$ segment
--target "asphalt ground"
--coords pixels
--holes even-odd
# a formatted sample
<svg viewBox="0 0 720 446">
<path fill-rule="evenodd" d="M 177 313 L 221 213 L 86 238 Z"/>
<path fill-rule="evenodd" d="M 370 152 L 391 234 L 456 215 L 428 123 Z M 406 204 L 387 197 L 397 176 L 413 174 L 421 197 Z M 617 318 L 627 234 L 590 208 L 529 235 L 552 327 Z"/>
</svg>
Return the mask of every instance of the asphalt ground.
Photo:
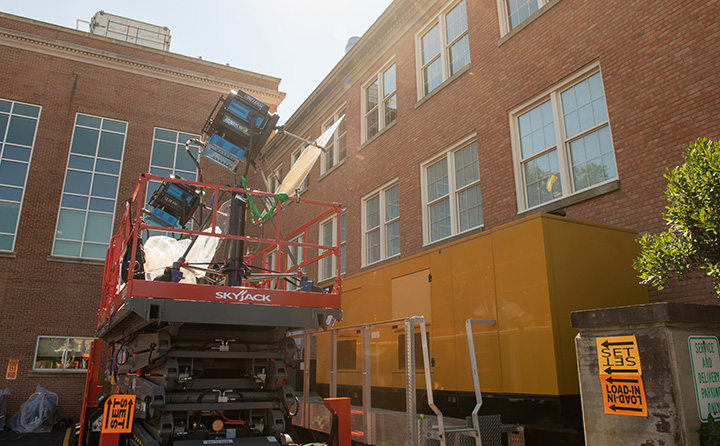
<svg viewBox="0 0 720 446">
<path fill-rule="evenodd" d="M 55 429 L 48 433 L 16 433 L 7 427 L 2 431 L 0 431 L 0 445 L 5 446 L 69 446 L 73 428 L 67 428 Z"/>
</svg>

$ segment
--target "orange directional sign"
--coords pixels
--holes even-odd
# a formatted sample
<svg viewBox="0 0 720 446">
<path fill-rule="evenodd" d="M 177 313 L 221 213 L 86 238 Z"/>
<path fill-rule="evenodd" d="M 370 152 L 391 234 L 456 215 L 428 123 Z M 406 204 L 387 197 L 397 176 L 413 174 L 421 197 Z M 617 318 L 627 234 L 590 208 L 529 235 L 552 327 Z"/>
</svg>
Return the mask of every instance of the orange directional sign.
<svg viewBox="0 0 720 446">
<path fill-rule="evenodd" d="M 641 375 L 600 375 L 600 379 L 602 387 L 605 413 L 610 414 L 641 416 L 647 417 L 647 404 Z"/>
<path fill-rule="evenodd" d="M 6 375 L 6 380 L 13 380 L 17 378 L 17 374 L 19 361 L 18 359 L 9 359 L 8 361 L 8 365 Z"/>
<path fill-rule="evenodd" d="M 101 431 L 104 433 L 131 433 L 135 402 L 135 395 L 125 395 L 115 394 L 109 396 L 106 401 Z"/>
<path fill-rule="evenodd" d="M 596 338 L 597 344 L 598 362 L 600 375 L 632 374 L 642 375 L 642 371 L 636 338 L 633 334 L 629 336 L 601 337 Z"/>
</svg>

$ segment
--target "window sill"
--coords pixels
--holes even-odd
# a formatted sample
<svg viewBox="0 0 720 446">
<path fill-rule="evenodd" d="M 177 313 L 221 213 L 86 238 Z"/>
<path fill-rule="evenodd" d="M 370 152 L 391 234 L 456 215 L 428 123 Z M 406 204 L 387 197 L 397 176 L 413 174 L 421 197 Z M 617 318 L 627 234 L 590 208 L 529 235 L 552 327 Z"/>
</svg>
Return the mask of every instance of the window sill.
<svg viewBox="0 0 720 446">
<path fill-rule="evenodd" d="M 359 146 L 357 150 L 359 151 L 361 150 L 365 147 L 373 142 L 390 129 L 394 127 L 397 122 L 397 118 L 396 120 L 389 124 L 384 127 L 380 131 L 364 142 Z"/>
<path fill-rule="evenodd" d="M 423 245 L 420 249 L 420 252 L 435 249 L 439 246 L 441 246 L 464 238 L 470 236 L 480 233 L 484 231 L 484 225 L 480 226 L 442 239 Z"/>
<path fill-rule="evenodd" d="M 501 37 L 497 43 L 498 46 L 500 46 L 527 27 L 531 23 L 537 19 L 555 5 L 562 0 L 551 0 L 546 4 L 544 5 L 524 21 L 516 27 Z"/>
<path fill-rule="evenodd" d="M 360 269 L 360 272 L 366 271 L 392 262 L 398 260 L 401 256 L 401 254 L 396 254 L 396 255 L 374 262 L 370 264 L 363 265 Z"/>
<path fill-rule="evenodd" d="M 104 260 L 98 259 L 77 258 L 73 257 L 69 257 L 53 255 L 48 255 L 46 260 L 52 262 L 81 264 L 96 265 L 102 266 L 105 263 Z"/>
<path fill-rule="evenodd" d="M 333 167 L 326 171 L 318 177 L 318 181 L 320 181 L 330 174 L 336 170 L 345 163 L 345 162 L 347 158 L 348 157 L 344 158 L 336 164 Z"/>
<path fill-rule="evenodd" d="M 28 371 L 28 377 L 70 377 L 85 378 L 88 370 L 69 370 L 49 369 L 47 370 L 32 370 Z"/>
<path fill-rule="evenodd" d="M 458 78 L 463 74 L 470 70 L 472 64 L 469 63 L 443 82 L 436 88 L 434 90 L 423 97 L 415 103 L 414 108 L 416 109 L 423 105 L 426 102 L 436 95 L 448 85 L 454 81 Z"/>
<path fill-rule="evenodd" d="M 538 213 L 546 213 L 556 211 L 569 206 L 612 192 L 620 188 L 620 181 L 616 179 L 584 191 L 579 192 L 569 196 L 552 201 L 518 213 L 515 219 L 520 219 Z"/>
<path fill-rule="evenodd" d="M 0 258 L 9 258 L 13 259 L 17 257 L 17 253 L 13 251 L 4 251 L 0 252 Z"/>
</svg>

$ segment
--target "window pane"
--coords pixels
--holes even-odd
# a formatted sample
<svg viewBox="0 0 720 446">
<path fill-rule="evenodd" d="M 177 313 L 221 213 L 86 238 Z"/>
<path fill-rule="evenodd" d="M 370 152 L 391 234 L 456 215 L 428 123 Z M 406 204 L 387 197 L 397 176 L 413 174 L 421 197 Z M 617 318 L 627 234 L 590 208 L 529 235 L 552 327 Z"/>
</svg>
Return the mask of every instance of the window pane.
<svg viewBox="0 0 720 446">
<path fill-rule="evenodd" d="M 524 164 L 525 181 L 528 200 L 528 207 L 530 207 L 549 201 L 562 195 L 561 184 L 557 154 L 557 150 L 554 150 Z"/>
<path fill-rule="evenodd" d="M 108 244 L 98 244 L 84 243 L 82 250 L 82 257 L 89 258 L 104 259 L 105 257 L 108 246 Z"/>
<path fill-rule="evenodd" d="M 483 221 L 481 201 L 480 185 L 475 186 L 458 193 L 459 228 L 460 231 L 462 231 L 482 225 Z"/>
<path fill-rule="evenodd" d="M 399 217 L 399 186 L 397 185 L 389 189 L 385 193 L 385 222 L 389 221 Z"/>
<path fill-rule="evenodd" d="M 397 114 L 397 110 L 396 95 L 393 95 L 384 101 L 384 116 L 385 114 L 384 124 L 388 125 L 396 120 Z"/>
<path fill-rule="evenodd" d="M 56 237 L 62 239 L 77 240 L 81 240 L 85 223 L 85 212 L 63 209 L 61 209 L 59 216 Z"/>
<path fill-rule="evenodd" d="M 37 354 L 35 360 L 34 368 L 39 369 L 64 369 L 63 357 L 65 352 L 67 340 L 66 338 L 47 338 L 43 337 L 38 339 Z"/>
<path fill-rule="evenodd" d="M 31 146 L 33 141 L 36 123 L 37 121 L 34 119 L 17 116 L 11 116 L 7 132 L 6 139 L 7 143 Z"/>
<path fill-rule="evenodd" d="M 0 183 L 7 185 L 11 185 L 15 186 L 24 187 L 25 179 L 26 178 L 27 164 L 19 162 L 5 160 L 1 160 L 0 163 Z"/>
<path fill-rule="evenodd" d="M 387 97 L 390 94 L 395 91 L 396 87 L 396 69 L 394 63 L 390 68 L 383 73 L 383 97 Z"/>
<path fill-rule="evenodd" d="M 552 108 L 550 100 L 523 114 L 518 117 L 518 122 L 521 145 L 522 158 L 526 158 L 555 145 L 555 136 L 552 115 Z"/>
<path fill-rule="evenodd" d="M 97 198 L 90 198 L 90 204 L 89 209 L 92 210 L 111 213 L 114 211 L 114 204 L 115 206 L 114 200 L 110 200 Z"/>
<path fill-rule="evenodd" d="M 5 134 L 7 125 L 9 118 L 9 116 L 5 114 L 0 113 L 0 141 L 3 141 L 5 138 Z"/>
<path fill-rule="evenodd" d="M 376 134 L 378 133 L 378 110 L 376 109 L 366 116 L 366 139 L 370 139 Z"/>
<path fill-rule="evenodd" d="M 0 186 L 0 200 L 4 200 L 20 202 L 22 198 L 23 190 L 22 188 L 12 187 Z"/>
<path fill-rule="evenodd" d="M 53 254 L 55 255 L 76 257 L 80 256 L 81 250 L 81 242 L 72 242 L 66 241 L 56 240 L 54 249 Z"/>
<path fill-rule="evenodd" d="M 160 139 L 174 143 L 176 142 L 177 137 L 177 133 L 173 131 L 164 130 L 162 129 L 156 128 L 154 132 L 154 138 L 156 139 Z M 183 143 L 186 141 L 182 141 Z"/>
<path fill-rule="evenodd" d="M 62 199 L 61 205 L 62 207 L 86 210 L 88 201 L 87 197 L 67 194 L 63 194 Z"/>
<path fill-rule="evenodd" d="M 466 35 L 450 48 L 450 61 L 451 75 L 453 75 L 466 65 L 470 63 L 469 40 L 468 34 Z"/>
<path fill-rule="evenodd" d="M 104 243 L 109 241 L 112 230 L 112 215 L 89 212 L 87 216 L 87 221 L 85 233 L 85 241 L 100 242 Z"/>
<path fill-rule="evenodd" d="M 90 339 L 74 339 L 70 338 L 68 343 L 68 347 L 66 357 L 66 368 L 71 369 L 87 369 L 89 359 L 90 347 L 92 340 Z"/>
<path fill-rule="evenodd" d="M 12 103 L 4 100 L 0 100 L 0 111 L 9 113 L 11 111 Z"/>
<path fill-rule="evenodd" d="M 93 158 L 86 157 L 84 156 L 70 155 L 68 166 L 70 168 L 91 171 L 93 170 L 94 160 Z"/>
<path fill-rule="evenodd" d="M 456 151 L 454 155 L 456 182 L 456 191 L 474 182 L 479 180 L 479 165 L 478 158 L 477 143 L 473 141 L 473 143 L 460 150 Z"/>
<path fill-rule="evenodd" d="M 423 73 L 424 83 L 424 87 L 425 95 L 429 93 L 439 86 L 442 82 L 442 70 L 441 59 L 438 58 L 424 69 Z"/>
<path fill-rule="evenodd" d="M 377 106 L 378 102 L 378 82 L 377 80 L 366 89 L 366 112 L 370 111 Z"/>
<path fill-rule="evenodd" d="M 372 263 L 380 260 L 380 231 L 381 230 L 377 229 L 367 234 L 367 263 Z"/>
<path fill-rule="evenodd" d="M 425 65 L 429 62 L 440 53 L 441 47 L 440 37 L 439 24 L 437 24 L 422 37 L 422 64 Z"/>
<path fill-rule="evenodd" d="M 451 235 L 450 212 L 449 199 L 445 199 L 430 206 L 429 205 L 430 237 L 431 241 L 442 239 Z"/>
<path fill-rule="evenodd" d="M 17 114 L 33 118 L 37 118 L 39 116 L 39 112 L 40 108 L 36 106 L 29 105 L 17 103 L 15 103 L 13 109 L 13 114 Z"/>
<path fill-rule="evenodd" d="M 428 167 L 426 171 L 427 173 L 427 180 L 428 184 L 427 187 L 428 201 L 431 202 L 449 193 L 447 159 L 443 157 L 443 159 Z"/>
<path fill-rule="evenodd" d="M 91 173 L 71 170 L 66 171 L 66 180 L 64 192 L 85 195 L 89 194 L 92 175 Z"/>
<path fill-rule="evenodd" d="M 15 203 L 0 202 L 0 232 L 4 233 L 8 233 L 15 234 L 17 222 L 20 206 L 19 204 Z"/>
<path fill-rule="evenodd" d="M 104 119 L 103 122 L 102 127 L 104 130 L 108 130 L 123 133 L 125 133 L 126 127 L 126 123 L 112 120 L 108 119 Z"/>
<path fill-rule="evenodd" d="M 98 151 L 98 157 L 108 158 L 118 160 L 122 158 L 124 139 L 124 135 L 106 132 L 102 132 L 100 139 L 100 143 Z"/>
<path fill-rule="evenodd" d="M 78 127 L 76 127 L 71 148 L 72 153 L 82 154 L 91 156 L 95 156 L 99 134 L 99 131 L 95 130 Z"/>
<path fill-rule="evenodd" d="M 561 93 L 565 123 L 566 136 L 570 138 L 578 134 L 606 121 L 607 115 L 604 94 L 601 83 L 600 73 L 599 72 Z"/>
<path fill-rule="evenodd" d="M 527 19 L 532 14 L 538 10 L 538 0 L 508 0 L 508 7 L 511 29 L 514 28 Z"/>
<path fill-rule="evenodd" d="M 396 255 L 400 253 L 400 221 L 396 221 L 386 226 L 386 235 L 387 239 L 386 248 L 386 257 L 390 257 Z"/>
<path fill-rule="evenodd" d="M 181 170 L 191 172 L 193 173 L 192 178 L 187 178 L 185 179 L 195 180 L 196 167 L 190 156 L 186 152 L 184 144 L 178 144 L 177 147 L 176 164 L 175 166 L 176 170 Z M 193 146 L 189 146 L 191 150 L 197 158 L 197 147 Z"/>
<path fill-rule="evenodd" d="M 447 42 L 450 43 L 467 30 L 467 21 L 465 0 L 460 3 L 448 13 L 446 18 L 447 30 Z"/>
<path fill-rule="evenodd" d="M 114 199 L 116 195 L 117 186 L 117 182 L 118 178 L 115 176 L 104 175 L 96 174 L 93 180 L 92 195 L 96 197 L 102 197 Z"/>
<path fill-rule="evenodd" d="M 84 126 L 91 127 L 98 129 L 100 128 L 101 120 L 100 118 L 79 114 L 78 113 L 76 120 L 76 124 Z"/>
<path fill-rule="evenodd" d="M 575 141 L 571 142 L 570 146 L 575 190 L 577 191 L 594 185 L 616 177 L 616 171 L 612 145 L 609 133 L 609 127 L 605 126 L 597 131 L 591 133 Z"/>
<path fill-rule="evenodd" d="M 379 199 L 379 195 L 374 197 L 366 202 L 366 230 L 370 230 L 379 226 L 380 224 L 380 216 Z"/>
<path fill-rule="evenodd" d="M 106 173 L 110 174 L 119 175 L 120 169 L 120 163 L 115 161 L 104 160 L 98 159 L 96 163 L 95 170 L 98 172 Z"/>
<path fill-rule="evenodd" d="M 13 247 L 14 236 L 10 235 L 0 234 L 0 250 L 5 251 L 11 251 Z"/>
</svg>

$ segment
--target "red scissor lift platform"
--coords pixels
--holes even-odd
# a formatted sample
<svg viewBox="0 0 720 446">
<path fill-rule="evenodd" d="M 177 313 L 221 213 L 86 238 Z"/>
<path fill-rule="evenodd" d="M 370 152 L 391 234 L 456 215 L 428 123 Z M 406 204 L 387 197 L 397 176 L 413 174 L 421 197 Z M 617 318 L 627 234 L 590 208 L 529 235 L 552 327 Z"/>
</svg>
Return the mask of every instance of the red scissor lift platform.
<svg viewBox="0 0 720 446">
<path fill-rule="evenodd" d="M 340 204 L 296 198 L 280 197 L 264 192 L 167 178 L 144 174 L 130 199 L 116 234 L 112 237 L 106 258 L 97 332 L 86 384 L 79 445 L 95 443 L 91 425 L 100 418 L 101 372 L 112 387 L 112 393 L 136 395 L 135 420 L 129 440 L 141 444 L 170 444 L 190 446 L 221 437 L 227 444 L 265 444 L 272 436 L 280 443 L 286 442 L 285 432 L 288 418 L 296 409 L 296 399 L 292 388 L 287 385 L 287 371 L 293 360 L 296 344 L 285 335 L 288 330 L 324 328 L 340 318 Z M 224 286 L 221 266 L 193 265 L 180 258 L 174 269 L 206 271 L 206 277 L 191 283 L 149 280 L 140 260 L 143 240 L 139 237 L 148 231 L 161 231 L 169 235 L 201 240 L 218 239 L 219 245 L 212 263 L 217 265 L 226 260 L 217 258 L 231 242 L 253 249 L 244 256 L 240 286 Z M 205 220 L 210 230 L 175 229 L 147 224 L 145 201 L 148 185 L 168 182 L 193 187 L 206 201 Z M 223 202 L 232 198 L 263 208 L 264 204 L 277 206 L 257 219 L 263 223 L 264 231 L 256 225 L 252 235 L 230 235 L 219 230 L 220 220 L 228 217 L 221 211 Z M 320 290 L 304 277 L 307 267 L 330 261 L 335 269 L 335 280 L 332 286 Z M 319 230 L 319 225 L 335 217 L 337 238 L 331 246 L 307 243 Z M 282 223 L 283 211 L 290 207 L 305 207 L 301 215 L 313 215 L 309 220 L 293 229 Z M 99 444 L 117 444 L 118 435 L 103 434 Z M 103 343 L 108 347 L 104 369 L 101 352 Z M 271 236 L 257 234 L 269 231 Z"/>
</svg>

